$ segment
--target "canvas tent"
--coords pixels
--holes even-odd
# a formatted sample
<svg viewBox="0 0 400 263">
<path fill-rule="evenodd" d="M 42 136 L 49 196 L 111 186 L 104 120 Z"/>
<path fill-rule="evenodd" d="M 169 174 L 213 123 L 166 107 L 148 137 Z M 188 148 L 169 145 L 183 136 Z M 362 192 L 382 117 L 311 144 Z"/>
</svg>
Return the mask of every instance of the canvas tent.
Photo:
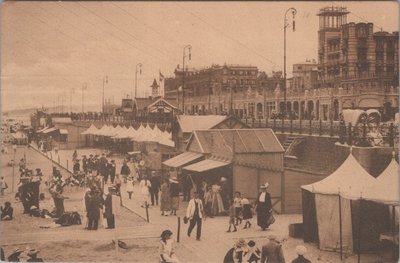
<svg viewBox="0 0 400 263">
<path fill-rule="evenodd" d="M 369 186 L 375 184 L 376 179 L 369 174 L 358 162 L 353 155 L 350 147 L 350 154 L 341 166 L 329 176 L 322 180 L 313 184 L 302 186 L 303 198 L 303 231 L 305 234 L 304 241 L 318 241 L 320 250 L 337 251 L 341 250 L 345 253 L 353 253 L 353 227 L 351 203 L 349 199 L 341 198 L 340 194 L 345 194 L 349 195 L 363 192 Z"/>
<path fill-rule="evenodd" d="M 80 134 L 85 135 L 91 135 L 95 134 L 98 130 L 92 123 L 89 128 Z"/>
</svg>

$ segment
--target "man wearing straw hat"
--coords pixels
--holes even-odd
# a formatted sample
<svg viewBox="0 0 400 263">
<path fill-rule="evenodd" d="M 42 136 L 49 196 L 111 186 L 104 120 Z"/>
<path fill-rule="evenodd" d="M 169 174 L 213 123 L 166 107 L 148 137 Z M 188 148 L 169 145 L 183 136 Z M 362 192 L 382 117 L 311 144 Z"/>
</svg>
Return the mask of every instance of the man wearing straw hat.
<svg viewBox="0 0 400 263">
<path fill-rule="evenodd" d="M 256 201 L 256 209 L 255 209 L 257 213 L 257 223 L 261 228 L 264 232 L 269 226 L 268 222 L 272 212 L 271 196 L 270 195 L 267 191 L 267 189 L 269 186 L 268 182 L 263 185 L 259 186 L 261 191 Z"/>
</svg>

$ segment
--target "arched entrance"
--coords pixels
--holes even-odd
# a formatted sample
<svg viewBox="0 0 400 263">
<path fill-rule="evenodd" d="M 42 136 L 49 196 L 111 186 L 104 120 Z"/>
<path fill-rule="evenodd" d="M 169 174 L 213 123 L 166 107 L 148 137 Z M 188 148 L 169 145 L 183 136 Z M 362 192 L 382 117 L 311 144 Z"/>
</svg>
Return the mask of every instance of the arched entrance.
<svg viewBox="0 0 400 263">
<path fill-rule="evenodd" d="M 339 118 L 339 103 L 338 99 L 335 99 L 333 105 L 333 120 L 337 121 Z"/>
<path fill-rule="evenodd" d="M 292 103 L 291 102 L 287 102 L 286 109 L 287 114 L 290 116 L 292 115 Z"/>
<path fill-rule="evenodd" d="M 257 116 L 258 118 L 262 118 L 263 114 L 263 107 L 262 103 L 257 103 L 256 107 L 257 111 Z"/>
<path fill-rule="evenodd" d="M 282 113 L 284 112 L 285 107 L 285 103 L 284 102 L 280 102 L 279 107 L 279 112 Z"/>
<path fill-rule="evenodd" d="M 303 119 L 305 118 L 304 113 L 305 115 L 305 103 L 306 102 L 302 101 L 300 103 L 300 118 Z"/>
<path fill-rule="evenodd" d="M 297 119 L 299 116 L 299 105 L 298 101 L 295 101 L 293 104 L 293 110 L 295 114 L 294 119 Z"/>
<path fill-rule="evenodd" d="M 310 101 L 307 102 L 307 119 L 311 119 L 315 118 L 314 106 L 314 102 L 310 100 Z"/>
</svg>

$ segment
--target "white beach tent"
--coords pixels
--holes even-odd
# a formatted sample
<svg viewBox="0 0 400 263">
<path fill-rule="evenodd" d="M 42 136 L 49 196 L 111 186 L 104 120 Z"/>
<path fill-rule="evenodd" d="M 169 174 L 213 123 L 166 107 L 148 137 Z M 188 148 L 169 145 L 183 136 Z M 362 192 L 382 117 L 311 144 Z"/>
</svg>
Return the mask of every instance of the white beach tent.
<svg viewBox="0 0 400 263">
<path fill-rule="evenodd" d="M 113 137 L 117 135 L 122 129 L 123 128 L 119 125 L 117 125 L 117 126 L 113 128 L 113 129 L 108 132 L 106 136 L 111 137 Z"/>
<path fill-rule="evenodd" d="M 124 125 L 122 128 L 113 138 L 117 139 L 121 139 L 128 138 L 127 133 L 128 135 L 129 129 L 130 128 L 126 128 Z"/>
<path fill-rule="evenodd" d="M 128 129 L 127 135 L 126 133 L 127 138 L 133 139 L 137 136 L 138 132 L 139 131 L 135 130 L 132 126 Z"/>
<path fill-rule="evenodd" d="M 98 130 L 95 125 L 91 124 L 89 128 L 80 134 L 85 135 L 91 135 L 95 134 Z"/>
<path fill-rule="evenodd" d="M 399 165 L 396 161 L 393 152 L 393 157 L 387 168 L 377 177 L 375 184 L 365 189 L 362 194 L 362 199 L 393 206 L 400 206 L 400 190 L 399 169 Z M 348 195 L 345 197 L 353 199 L 357 199 L 360 197 L 356 195 Z"/>
<path fill-rule="evenodd" d="M 369 174 L 358 162 L 354 157 L 350 147 L 350 154 L 340 167 L 330 175 L 324 179 L 313 184 L 302 186 L 302 189 L 314 194 L 315 200 L 315 206 L 316 220 L 318 232 L 319 248 L 323 250 L 334 251 L 342 251 L 346 253 L 353 253 L 353 239 L 352 218 L 350 200 L 341 198 L 340 195 L 343 194 L 360 193 L 369 186 L 375 184 L 376 179 Z M 303 215 L 303 224 L 305 227 L 304 231 L 315 231 L 315 229 L 307 229 L 311 224 L 308 222 L 304 222 L 305 218 Z M 307 212 L 307 207 L 313 207 L 303 202 L 303 214 Z"/>
<path fill-rule="evenodd" d="M 102 127 L 92 134 L 94 135 L 101 136 L 105 131 L 109 129 L 109 126 L 105 125 L 102 126 Z"/>
</svg>

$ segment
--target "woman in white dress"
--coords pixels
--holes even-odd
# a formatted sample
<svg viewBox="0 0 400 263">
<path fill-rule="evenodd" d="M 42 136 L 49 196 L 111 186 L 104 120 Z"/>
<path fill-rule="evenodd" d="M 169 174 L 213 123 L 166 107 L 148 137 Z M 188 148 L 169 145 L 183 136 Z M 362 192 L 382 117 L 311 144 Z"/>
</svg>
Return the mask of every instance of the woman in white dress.
<svg viewBox="0 0 400 263">
<path fill-rule="evenodd" d="M 161 235 L 161 239 L 159 245 L 159 262 L 162 263 L 168 262 L 169 263 L 179 263 L 179 260 L 178 260 L 174 251 L 173 244 L 173 239 L 171 239 L 172 233 L 170 230 L 164 230 Z"/>
<path fill-rule="evenodd" d="M 149 192 L 149 188 L 151 187 L 151 183 L 147 178 L 147 176 L 144 176 L 139 185 L 143 200 L 142 208 L 143 207 L 148 206 L 149 202 L 149 197 L 150 193 Z"/>
<path fill-rule="evenodd" d="M 134 177 L 131 175 L 127 177 L 127 185 L 126 190 L 128 194 L 130 200 L 132 197 L 132 196 L 134 189 Z"/>
</svg>

